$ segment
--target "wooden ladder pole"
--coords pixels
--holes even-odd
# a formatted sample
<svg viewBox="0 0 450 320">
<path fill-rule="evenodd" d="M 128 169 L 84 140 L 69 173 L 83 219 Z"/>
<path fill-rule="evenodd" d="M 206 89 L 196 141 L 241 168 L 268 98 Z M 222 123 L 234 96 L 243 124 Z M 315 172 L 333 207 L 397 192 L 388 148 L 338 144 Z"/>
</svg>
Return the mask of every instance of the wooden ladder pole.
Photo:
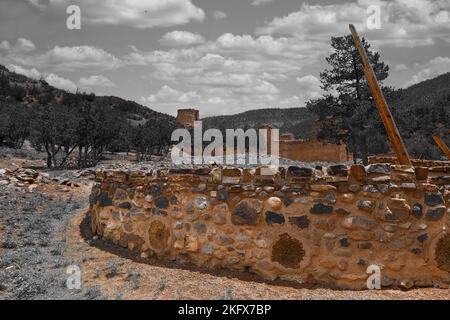
<svg viewBox="0 0 450 320">
<path fill-rule="evenodd" d="M 350 29 L 354 43 L 359 53 L 364 69 L 364 73 L 366 78 L 377 108 L 387 132 L 390 141 L 397 156 L 398 160 L 401 165 L 412 165 L 409 155 L 395 123 L 386 101 L 369 60 L 365 49 L 362 44 L 359 36 L 354 26 L 351 23 Z"/>
<path fill-rule="evenodd" d="M 434 141 L 444 154 L 450 161 L 450 150 L 444 142 L 439 136 L 435 135 L 432 136 Z"/>
</svg>

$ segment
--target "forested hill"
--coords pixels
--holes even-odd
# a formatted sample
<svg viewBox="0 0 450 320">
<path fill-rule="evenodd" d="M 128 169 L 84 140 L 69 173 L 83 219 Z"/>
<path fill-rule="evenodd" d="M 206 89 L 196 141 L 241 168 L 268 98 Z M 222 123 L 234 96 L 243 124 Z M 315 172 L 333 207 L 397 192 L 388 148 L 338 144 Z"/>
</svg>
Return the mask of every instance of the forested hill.
<svg viewBox="0 0 450 320">
<path fill-rule="evenodd" d="M 450 145 L 450 137 L 443 134 L 450 129 L 450 72 L 414 85 L 408 88 L 395 90 L 387 94 L 388 103 L 407 147 L 413 156 L 438 159 L 442 157 L 442 153 L 435 145 L 432 139 L 432 134 L 441 134 L 445 142 Z M 225 116 L 210 117 L 203 119 L 203 126 L 207 128 L 213 127 L 220 128 L 258 128 L 261 124 L 269 123 L 280 129 L 281 133 L 292 132 L 298 138 L 307 138 L 311 136 L 316 116 L 305 108 L 277 109 L 273 108 L 248 111 L 240 114 Z M 386 134 L 380 130 L 379 137 L 373 137 L 373 141 L 384 140 L 388 143 Z"/>
<path fill-rule="evenodd" d="M 422 157 L 438 159 L 443 156 L 442 152 L 436 147 L 432 139 L 432 134 L 437 134 L 441 135 L 446 143 L 450 145 L 450 136 L 444 134 L 450 129 L 450 73 L 446 73 L 435 78 L 421 82 L 406 89 L 397 90 L 388 102 L 393 110 L 393 114 L 410 153 L 417 157 Z"/>
<path fill-rule="evenodd" d="M 177 126 L 175 118 L 169 115 L 157 112 L 134 102 L 111 96 L 98 97 L 94 94 L 78 93 L 70 93 L 51 86 L 43 80 L 33 80 L 22 75 L 9 71 L 6 67 L 0 66 L 0 144 L 16 148 L 21 148 L 25 140 L 29 140 L 36 149 L 47 152 L 47 167 L 54 167 L 74 166 L 74 160 L 79 168 L 94 165 L 101 159 L 105 151 L 117 152 L 122 151 L 135 151 L 139 160 L 144 159 L 154 152 L 159 153 L 170 144 L 171 133 Z"/>
<path fill-rule="evenodd" d="M 173 121 L 175 117 L 155 111 L 132 101 L 125 100 L 121 98 L 113 96 L 97 96 L 90 94 L 77 93 L 75 94 L 53 87 L 43 80 L 34 80 L 27 77 L 10 71 L 5 67 L 0 64 L 0 97 L 4 98 L 9 97 L 13 97 L 17 101 L 30 106 L 37 105 L 46 105 L 58 103 L 64 103 L 65 101 L 82 100 L 98 103 L 100 105 L 107 105 L 121 114 L 119 120 L 123 121 L 127 119 L 134 123 L 144 123 L 149 120 L 154 121 Z"/>
<path fill-rule="evenodd" d="M 208 117 L 203 119 L 203 126 L 206 128 L 216 128 L 223 129 L 230 128 L 234 129 L 239 128 L 245 129 L 250 128 L 258 129 L 262 124 L 272 124 L 274 127 L 279 128 L 281 133 L 289 132 L 293 133 L 298 138 L 307 138 L 311 137 L 315 116 L 305 108 L 292 108 L 286 109 L 272 108 L 270 109 L 263 109 L 253 110 L 238 114 L 225 116 Z"/>
</svg>

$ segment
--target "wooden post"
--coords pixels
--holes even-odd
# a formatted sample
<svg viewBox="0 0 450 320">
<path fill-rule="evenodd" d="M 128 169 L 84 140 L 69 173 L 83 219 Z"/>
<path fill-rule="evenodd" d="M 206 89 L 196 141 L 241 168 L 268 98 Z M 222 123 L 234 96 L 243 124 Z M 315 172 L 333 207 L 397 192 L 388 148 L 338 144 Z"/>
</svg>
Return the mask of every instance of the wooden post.
<svg viewBox="0 0 450 320">
<path fill-rule="evenodd" d="M 359 52 L 362 63 L 364 67 L 364 73 L 376 105 L 387 132 L 390 141 L 397 156 L 398 160 L 401 165 L 412 165 L 406 148 L 398 130 L 381 89 L 379 85 L 372 67 L 367 56 L 365 49 L 362 44 L 359 36 L 354 26 L 351 23 L 350 29 L 354 43 Z"/>
<path fill-rule="evenodd" d="M 444 154 L 450 161 L 450 150 L 444 142 L 439 136 L 435 135 L 432 136 L 434 141 Z"/>
</svg>

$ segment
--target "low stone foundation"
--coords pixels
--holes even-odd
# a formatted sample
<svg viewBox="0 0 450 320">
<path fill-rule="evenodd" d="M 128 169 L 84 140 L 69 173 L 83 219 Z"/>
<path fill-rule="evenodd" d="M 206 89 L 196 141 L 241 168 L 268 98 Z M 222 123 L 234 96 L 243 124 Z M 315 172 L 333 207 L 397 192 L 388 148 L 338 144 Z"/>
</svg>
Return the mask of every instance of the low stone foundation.
<svg viewBox="0 0 450 320">
<path fill-rule="evenodd" d="M 341 288 L 365 289 L 368 276 L 366 270 L 371 265 L 378 265 L 381 270 L 381 284 L 385 287 L 439 286 L 446 287 L 450 284 L 450 182 L 449 167 L 409 167 L 386 164 L 373 164 L 366 167 L 360 165 L 310 169 L 298 167 L 281 168 L 269 176 L 261 175 L 261 169 L 216 168 L 147 170 L 129 172 L 117 170 L 98 171 L 90 202 L 90 210 L 93 232 L 117 244 L 140 252 L 143 257 L 152 255 L 212 269 L 221 268 L 254 272 L 266 279 L 280 279 Z"/>
</svg>

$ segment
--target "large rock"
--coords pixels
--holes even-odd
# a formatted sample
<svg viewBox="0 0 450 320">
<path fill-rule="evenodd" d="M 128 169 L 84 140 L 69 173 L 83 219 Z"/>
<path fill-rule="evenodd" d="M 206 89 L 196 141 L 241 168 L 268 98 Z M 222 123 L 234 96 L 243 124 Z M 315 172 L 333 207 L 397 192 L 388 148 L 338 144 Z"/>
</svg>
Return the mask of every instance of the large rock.
<svg viewBox="0 0 450 320">
<path fill-rule="evenodd" d="M 424 201 L 427 206 L 435 206 L 442 205 L 444 204 L 444 200 L 442 194 L 439 192 L 434 193 L 428 192 L 427 191 L 424 195 Z"/>
<path fill-rule="evenodd" d="M 247 199 L 239 202 L 235 207 L 232 214 L 231 219 L 232 223 L 236 225 L 256 225 L 260 222 L 261 212 L 263 208 L 262 202 L 256 199 Z"/>
<path fill-rule="evenodd" d="M 268 211 L 265 213 L 265 217 L 266 223 L 270 225 L 275 224 L 283 224 L 285 223 L 285 219 L 283 215 L 275 212 Z"/>
<path fill-rule="evenodd" d="M 292 238 L 289 234 L 285 233 L 280 236 L 277 242 L 273 245 L 272 250 L 272 261 L 277 262 L 286 268 L 290 268 L 294 269 L 299 268 L 301 262 L 305 256 L 305 252 L 302 244 L 299 240 Z"/>
</svg>

